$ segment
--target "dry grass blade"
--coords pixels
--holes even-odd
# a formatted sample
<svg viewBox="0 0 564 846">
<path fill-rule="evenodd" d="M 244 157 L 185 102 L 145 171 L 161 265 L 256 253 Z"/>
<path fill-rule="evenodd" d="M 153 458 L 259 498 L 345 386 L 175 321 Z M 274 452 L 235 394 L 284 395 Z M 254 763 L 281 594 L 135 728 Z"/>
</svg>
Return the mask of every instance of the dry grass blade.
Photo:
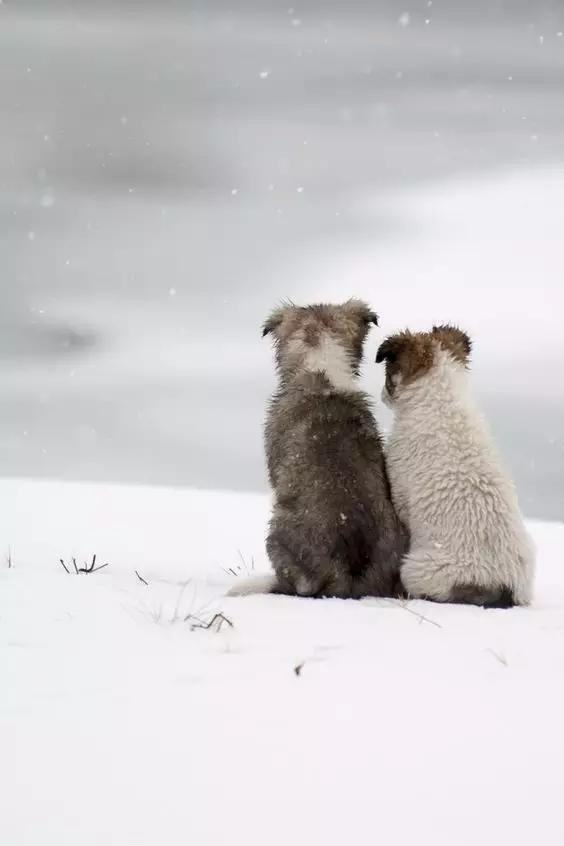
<svg viewBox="0 0 564 846">
<path fill-rule="evenodd" d="M 384 598 L 389 602 L 395 604 L 397 603 L 402 609 L 416 617 L 420 623 L 426 622 L 438 628 L 442 629 L 443 627 L 441 624 L 429 618 L 415 610 L 411 608 L 407 605 L 407 600 Z"/>
<path fill-rule="evenodd" d="M 106 567 L 109 566 L 109 562 L 107 562 L 97 567 L 88 569 L 86 572 L 90 573 L 97 572 Z"/>
<path fill-rule="evenodd" d="M 222 567 L 223 572 L 224 572 L 229 575 L 237 576 L 238 574 L 234 569 L 230 567 L 224 568 Z"/>
<path fill-rule="evenodd" d="M 78 567 L 75 556 L 71 559 L 75 574 L 77 575 L 81 573 L 88 574 L 100 571 L 109 565 L 109 561 L 96 567 L 96 554 L 94 554 L 90 565 L 85 563 L 83 567 Z M 62 558 L 60 558 L 59 562 L 69 575 L 70 571 Z"/>
<path fill-rule="evenodd" d="M 486 651 L 490 652 L 497 661 L 505 667 L 509 667 L 508 662 L 504 656 L 500 654 L 492 648 L 488 648 Z"/>
<path fill-rule="evenodd" d="M 406 612 L 410 613 L 418 618 L 420 623 L 422 622 L 426 622 L 438 628 L 442 629 L 443 627 L 441 624 L 431 619 L 409 607 L 408 606 L 406 601 L 400 601 L 400 605 Z"/>
<path fill-rule="evenodd" d="M 215 631 L 219 632 L 223 624 L 227 624 L 230 628 L 234 628 L 234 623 L 221 612 L 217 612 L 208 622 L 204 622 L 194 615 L 189 615 L 185 620 L 193 619 L 198 621 L 191 625 L 192 630 L 199 629 L 209 630 L 215 627 Z"/>
<path fill-rule="evenodd" d="M 148 586 L 149 584 L 140 574 L 136 569 L 135 572 L 135 573 L 138 578 L 144 585 Z"/>
</svg>

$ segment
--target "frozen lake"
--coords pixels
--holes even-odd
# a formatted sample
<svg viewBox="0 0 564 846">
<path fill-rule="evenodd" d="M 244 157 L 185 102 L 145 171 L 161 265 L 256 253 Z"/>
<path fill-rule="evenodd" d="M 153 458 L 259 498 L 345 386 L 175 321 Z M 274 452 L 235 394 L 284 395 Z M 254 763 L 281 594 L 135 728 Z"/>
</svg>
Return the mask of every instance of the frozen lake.
<svg viewBox="0 0 564 846">
<path fill-rule="evenodd" d="M 564 10 L 560 2 L 369 2 L 283 4 L 267 0 L 220 2 L 8 2 L 0 6 L 0 242 L 2 307 L 0 313 L 0 474 L 256 490 L 264 487 L 261 428 L 264 403 L 272 384 L 270 350 L 260 338 L 259 324 L 274 302 L 285 295 L 304 300 L 361 294 L 382 314 L 382 332 L 415 319 L 412 303 L 422 303 L 441 254 L 435 227 L 433 259 L 415 247 L 434 220 L 434 205 L 412 219 L 398 197 L 449 188 L 453 180 L 503 187 L 505 173 L 537 173 L 564 163 Z M 537 195 L 530 226 L 542 240 L 543 273 L 535 274 L 534 249 L 528 244 L 528 276 L 520 279 L 519 311 L 505 308 L 500 292 L 512 294 L 506 268 L 521 266 L 519 251 L 527 240 L 527 192 L 510 198 L 520 216 L 513 244 L 507 229 L 485 286 L 477 265 L 466 275 L 475 232 L 462 224 L 453 235 L 460 249 L 447 255 L 453 297 L 441 300 L 438 318 L 464 323 L 468 309 L 490 313 L 492 291 L 497 323 L 478 324 L 476 378 L 501 446 L 516 477 L 528 516 L 564 519 L 564 392 L 562 381 L 539 388 L 539 373 L 562 373 L 564 346 L 552 317 L 561 312 L 564 265 L 556 221 L 562 201 L 555 198 L 547 225 L 534 228 L 545 203 Z M 535 370 L 511 363 L 504 332 L 526 352 L 530 327 L 535 326 Z M 369 244 L 374 258 L 374 275 L 355 266 L 354 255 L 365 255 Z M 379 373 L 367 362 L 367 385 L 377 392 Z M 379 252 L 386 256 L 386 279 L 377 272 Z M 498 190 L 484 189 L 490 205 L 497 203 Z M 473 201 L 473 219 L 481 223 L 480 203 Z M 477 248 L 496 232 L 495 218 Z"/>
</svg>

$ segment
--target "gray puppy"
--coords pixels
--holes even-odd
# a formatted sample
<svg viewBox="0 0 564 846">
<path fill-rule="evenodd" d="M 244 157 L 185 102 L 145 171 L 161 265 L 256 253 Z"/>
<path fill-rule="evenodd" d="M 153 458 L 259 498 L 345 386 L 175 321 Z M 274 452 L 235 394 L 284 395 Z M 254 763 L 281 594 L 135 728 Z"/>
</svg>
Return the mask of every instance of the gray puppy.
<svg viewBox="0 0 564 846">
<path fill-rule="evenodd" d="M 284 306 L 274 311 L 264 325 L 264 335 L 272 334 L 275 344 L 279 386 L 271 401 L 266 421 L 265 442 L 268 471 L 275 498 L 266 548 L 275 574 L 237 585 L 230 594 L 268 592 L 317 597 L 392 596 L 397 592 L 399 567 L 408 545 L 406 532 L 396 514 L 392 501 L 380 436 L 366 395 L 360 390 L 357 382 L 365 338 L 372 323 L 377 324 L 377 315 L 361 301 L 351 300 L 341 305 Z"/>
</svg>

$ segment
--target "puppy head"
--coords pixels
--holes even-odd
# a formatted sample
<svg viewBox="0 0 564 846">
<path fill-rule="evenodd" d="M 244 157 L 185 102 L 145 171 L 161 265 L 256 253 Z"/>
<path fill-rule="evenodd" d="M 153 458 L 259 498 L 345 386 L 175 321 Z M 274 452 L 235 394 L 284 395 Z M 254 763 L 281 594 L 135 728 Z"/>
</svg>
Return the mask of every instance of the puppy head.
<svg viewBox="0 0 564 846">
<path fill-rule="evenodd" d="M 346 371 L 356 376 L 362 359 L 364 342 L 371 324 L 377 324 L 377 315 L 363 301 L 352 299 L 340 305 L 316 304 L 302 307 L 286 304 L 274 310 L 263 325 L 263 336 L 271 334 L 275 340 L 277 364 L 283 376 L 306 370 L 328 371 L 337 368 L 342 372 Z"/>
<path fill-rule="evenodd" d="M 386 378 L 382 398 L 387 405 L 393 405 L 394 401 L 400 397 L 404 389 L 428 373 L 435 364 L 437 351 L 441 349 L 449 354 L 451 360 L 463 368 L 467 368 L 471 349 L 471 341 L 468 335 L 457 327 L 446 325 L 434 326 L 431 332 L 413 333 L 407 330 L 390 337 L 381 344 L 376 357 L 376 363 L 386 362 Z"/>
</svg>

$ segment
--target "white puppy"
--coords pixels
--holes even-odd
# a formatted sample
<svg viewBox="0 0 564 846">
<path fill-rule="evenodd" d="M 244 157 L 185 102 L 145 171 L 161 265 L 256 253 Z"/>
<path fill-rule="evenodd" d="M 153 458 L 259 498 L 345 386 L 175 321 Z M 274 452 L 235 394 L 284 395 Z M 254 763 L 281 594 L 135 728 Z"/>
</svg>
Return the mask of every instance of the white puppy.
<svg viewBox="0 0 564 846">
<path fill-rule="evenodd" d="M 394 423 L 387 450 L 388 469 L 393 499 L 399 516 L 411 532 L 411 547 L 401 566 L 402 582 L 409 595 L 447 602 L 463 602 L 492 607 L 507 607 L 531 602 L 534 571 L 534 550 L 524 525 L 513 483 L 503 468 L 484 420 L 473 403 L 467 366 L 471 347 L 470 339 L 463 331 L 450 326 L 440 326 L 427 333 L 404 332 L 390 337 L 380 347 L 376 361 L 386 361 L 386 381 L 382 400 L 394 410 Z"/>
</svg>

